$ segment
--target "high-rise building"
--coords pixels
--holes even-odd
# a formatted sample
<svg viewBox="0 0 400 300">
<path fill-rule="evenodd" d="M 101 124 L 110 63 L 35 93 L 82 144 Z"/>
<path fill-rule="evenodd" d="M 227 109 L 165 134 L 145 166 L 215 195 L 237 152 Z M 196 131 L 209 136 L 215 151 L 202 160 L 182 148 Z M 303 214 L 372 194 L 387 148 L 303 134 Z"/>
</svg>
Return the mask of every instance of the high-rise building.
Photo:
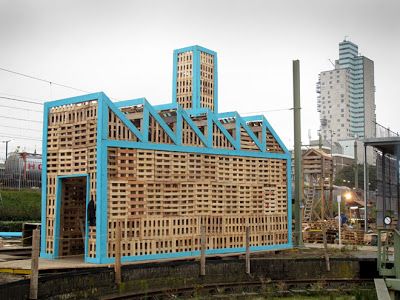
<svg viewBox="0 0 400 300">
<path fill-rule="evenodd" d="M 198 112 L 203 108 L 207 108 L 214 112 L 218 112 L 218 98 L 217 89 L 218 85 L 217 72 L 217 54 L 213 51 L 200 46 L 193 46 L 175 50 L 173 57 L 173 93 L 172 98 L 174 102 L 178 102 L 184 109 L 191 110 Z"/>
<path fill-rule="evenodd" d="M 319 80 L 317 84 L 318 102 L 318 111 L 320 115 L 321 126 L 320 131 L 323 139 L 330 142 L 338 142 L 343 145 L 356 138 L 361 139 L 376 136 L 376 131 L 374 70 L 374 64 L 372 60 L 359 54 L 357 45 L 349 41 L 345 40 L 339 43 L 339 59 L 335 61 L 335 68 L 330 70 L 319 73 Z M 352 147 L 344 146 L 343 152 L 349 155 L 353 155 Z"/>
</svg>

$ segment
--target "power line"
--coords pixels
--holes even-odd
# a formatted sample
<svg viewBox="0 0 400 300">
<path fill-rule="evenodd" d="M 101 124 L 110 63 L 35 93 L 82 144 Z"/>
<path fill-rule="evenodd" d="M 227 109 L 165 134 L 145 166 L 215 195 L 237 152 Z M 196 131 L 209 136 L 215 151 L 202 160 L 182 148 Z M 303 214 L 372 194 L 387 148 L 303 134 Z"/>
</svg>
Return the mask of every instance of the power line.
<svg viewBox="0 0 400 300">
<path fill-rule="evenodd" d="M 26 131 L 41 132 L 43 131 L 40 129 L 34 129 L 24 128 L 11 126 L 5 125 L 0 125 L 0 127 L 10 128 L 14 129 L 18 129 Z"/>
<path fill-rule="evenodd" d="M 43 103 L 27 100 L 20 99 L 16 98 L 8 97 L 0 96 L 0 98 L 9 100 L 14 101 L 26 103 L 32 104 L 43 105 Z"/>
<path fill-rule="evenodd" d="M 1 133 L 0 132 L 0 137 L 3 137 L 16 139 L 23 140 L 27 140 L 42 141 L 42 139 L 29 137 L 24 136 L 12 135 L 5 135 Z"/>
<path fill-rule="evenodd" d="M 33 98 L 19 95 L 12 94 L 8 94 L 10 93 L 0 91 L 0 95 L 1 94 L 12 97 L 23 98 L 35 101 L 39 101 L 41 100 L 37 98 Z"/>
<path fill-rule="evenodd" d="M 289 111 L 294 109 L 292 108 L 284 108 L 280 109 L 276 109 L 268 110 L 259 111 L 251 112 L 247 112 L 241 113 L 241 115 L 246 114 L 250 114 L 265 113 L 273 112 L 284 111 Z"/>
<path fill-rule="evenodd" d="M 0 114 L 0 118 L 2 118 L 16 120 L 30 122 L 38 123 L 42 123 L 42 121 L 31 120 L 27 119 L 17 118 L 5 116 L 1 116 Z"/>
<path fill-rule="evenodd" d="M 0 105 L 0 107 L 8 108 L 13 109 L 22 110 L 34 112 L 38 112 L 42 113 L 44 111 L 40 110 L 37 110 L 25 108 L 16 107 L 4 105 Z"/>
<path fill-rule="evenodd" d="M 24 77 L 36 80 L 43 82 L 49 83 L 51 85 L 55 85 L 66 88 L 86 93 L 90 93 L 90 92 L 70 86 L 63 84 L 54 82 L 44 79 L 18 72 L 7 69 L 0 67 L 0 70 L 6 72 L 10 73 Z"/>
</svg>

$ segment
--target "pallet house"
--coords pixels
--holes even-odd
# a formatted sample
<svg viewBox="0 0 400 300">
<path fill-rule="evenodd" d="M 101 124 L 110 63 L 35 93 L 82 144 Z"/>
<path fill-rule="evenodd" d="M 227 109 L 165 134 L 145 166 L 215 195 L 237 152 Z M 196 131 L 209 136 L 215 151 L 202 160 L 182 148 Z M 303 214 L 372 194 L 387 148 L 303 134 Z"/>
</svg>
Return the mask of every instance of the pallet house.
<svg viewBox="0 0 400 300">
<path fill-rule="evenodd" d="M 82 255 L 87 263 L 112 263 L 115 257 L 117 225 L 122 231 L 121 245 L 122 261 L 132 261 L 196 256 L 200 254 L 200 232 L 203 227 L 207 236 L 207 255 L 241 252 L 245 250 L 245 228 L 250 227 L 251 251 L 286 249 L 292 247 L 291 226 L 291 162 L 289 152 L 263 115 L 242 117 L 237 112 L 219 113 L 217 94 L 217 53 L 199 46 L 174 50 L 173 95 L 171 103 L 153 106 L 144 98 L 117 102 L 113 102 L 102 92 L 44 103 L 43 145 L 41 257 L 51 259 Z"/>
</svg>

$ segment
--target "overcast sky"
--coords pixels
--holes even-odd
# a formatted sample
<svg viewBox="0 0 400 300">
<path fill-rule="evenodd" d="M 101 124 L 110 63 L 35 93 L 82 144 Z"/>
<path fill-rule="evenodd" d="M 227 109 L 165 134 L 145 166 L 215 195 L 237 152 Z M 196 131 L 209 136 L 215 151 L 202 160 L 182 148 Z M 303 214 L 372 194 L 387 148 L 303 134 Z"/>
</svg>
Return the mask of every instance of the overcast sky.
<svg viewBox="0 0 400 300">
<path fill-rule="evenodd" d="M 287 0 L 267 1 L 202 0 L 198 1 L 81 1 L 36 1 L 0 0 L 0 67 L 50 80 L 91 92 L 102 91 L 114 99 L 127 99 L 145 97 L 153 104 L 170 102 L 172 91 L 172 49 L 198 44 L 218 52 L 219 108 L 221 112 L 234 110 L 243 113 L 292 108 L 292 60 L 299 59 L 301 67 L 302 137 L 304 144 L 308 143 L 308 130 L 316 137 L 319 126 L 319 116 L 316 109 L 316 84 L 319 72 L 333 68 L 329 60 L 338 59 L 338 44 L 345 37 L 359 45 L 359 52 L 375 62 L 377 121 L 395 131 L 400 131 L 399 105 L 400 35 L 400 0 L 377 0 L 291 1 Z M 10 150 L 18 146 L 28 151 L 41 150 L 41 119 L 41 106 L 0 98 L 0 141 L 11 139 Z M 43 102 L 77 95 L 81 93 L 16 75 L 0 71 L 0 96 Z M 267 118 L 289 148 L 293 143 L 293 124 L 292 110 L 264 112 Z M 4 144 L 0 144 L 0 157 L 4 155 Z M 5 106 L 25 108 L 20 111 Z M 37 122 L 9 119 L 29 119 Z M 29 136 L 32 140 L 20 139 Z"/>
</svg>

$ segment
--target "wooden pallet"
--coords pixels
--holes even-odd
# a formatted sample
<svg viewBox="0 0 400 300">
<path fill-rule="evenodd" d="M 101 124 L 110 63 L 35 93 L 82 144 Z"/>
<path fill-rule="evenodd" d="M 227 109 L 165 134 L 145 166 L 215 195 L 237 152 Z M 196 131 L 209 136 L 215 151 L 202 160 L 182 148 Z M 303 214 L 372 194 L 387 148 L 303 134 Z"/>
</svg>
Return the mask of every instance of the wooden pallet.
<svg viewBox="0 0 400 300">
<path fill-rule="evenodd" d="M 96 146 L 97 124 L 97 101 L 89 101 L 87 102 L 78 104 L 52 108 L 48 116 L 47 153 L 47 198 L 46 221 L 46 253 L 53 254 L 54 250 L 54 244 L 59 241 L 54 241 L 56 182 L 56 176 L 72 174 L 89 174 L 90 180 L 90 199 L 96 200 Z M 82 241 L 78 239 L 82 237 L 80 228 L 76 228 L 72 224 L 60 224 L 60 256 L 77 252 L 73 249 L 80 249 Z M 62 220 L 68 223 L 77 211 L 72 200 L 63 202 L 67 207 L 62 207 L 61 212 L 70 215 L 70 218 L 62 216 Z M 95 257 L 95 227 L 89 229 L 89 256 Z M 64 226 L 70 228 L 74 229 L 69 232 L 63 231 Z"/>
<path fill-rule="evenodd" d="M 164 151 L 110 148 L 108 153 L 109 159 L 109 208 L 108 212 L 109 222 L 109 256 L 114 256 L 115 243 L 114 236 L 117 222 L 122 222 L 123 241 L 123 255 L 139 255 L 185 251 L 195 251 L 199 249 L 200 226 L 206 224 L 210 248 L 221 248 L 242 247 L 244 242 L 245 225 L 249 225 L 254 230 L 251 238 L 254 246 L 287 243 L 287 210 L 286 191 L 285 162 L 281 160 L 261 159 L 170 152 Z M 263 166 L 254 171 L 254 165 Z M 265 180 L 271 184 L 264 184 Z"/>
</svg>

